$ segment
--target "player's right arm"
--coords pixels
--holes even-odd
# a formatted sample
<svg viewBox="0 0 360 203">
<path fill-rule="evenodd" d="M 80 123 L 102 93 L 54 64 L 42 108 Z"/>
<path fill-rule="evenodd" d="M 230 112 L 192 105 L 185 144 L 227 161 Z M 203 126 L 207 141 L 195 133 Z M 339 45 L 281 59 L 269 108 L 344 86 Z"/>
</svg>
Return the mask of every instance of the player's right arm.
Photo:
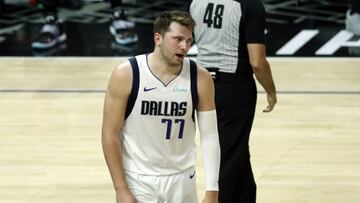
<svg viewBox="0 0 360 203">
<path fill-rule="evenodd" d="M 132 85 L 132 72 L 130 63 L 127 61 L 116 68 L 113 72 L 110 78 L 105 96 L 103 112 L 102 135 L 102 143 L 103 151 L 108 168 L 110 172 L 113 183 L 116 193 L 116 201 L 119 203 L 132 203 L 136 202 L 128 187 L 124 174 L 122 158 L 122 151 L 120 141 L 121 132 L 124 122 L 128 98 L 130 94 Z"/>
</svg>

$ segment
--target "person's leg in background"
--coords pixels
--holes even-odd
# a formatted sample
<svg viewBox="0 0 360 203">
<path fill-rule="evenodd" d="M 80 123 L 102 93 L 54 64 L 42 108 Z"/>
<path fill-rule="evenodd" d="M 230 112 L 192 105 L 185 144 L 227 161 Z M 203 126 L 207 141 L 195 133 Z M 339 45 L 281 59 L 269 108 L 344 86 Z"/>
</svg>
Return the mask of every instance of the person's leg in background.
<svg viewBox="0 0 360 203">
<path fill-rule="evenodd" d="M 131 5 L 133 6 L 137 3 L 133 0 L 132 1 L 116 0 L 111 0 L 110 3 L 111 3 L 112 15 L 112 22 L 110 26 L 110 33 L 114 36 L 116 43 L 120 44 L 121 45 L 127 45 L 136 43 L 138 41 L 138 37 L 135 31 L 135 23 L 130 21 L 127 19 L 126 10 L 124 6 L 127 5 Z"/>
<path fill-rule="evenodd" d="M 351 12 L 352 14 L 355 13 L 360 14 L 360 1 L 358 0 L 352 0 L 351 8 Z"/>
<path fill-rule="evenodd" d="M 43 8 L 43 13 L 45 21 L 37 38 L 32 44 L 32 48 L 37 49 L 48 49 L 54 47 L 60 43 L 63 43 L 66 39 L 66 34 L 64 31 L 63 26 L 61 20 L 59 20 L 58 16 L 58 12 L 59 0 L 40 0 L 39 2 Z"/>
<path fill-rule="evenodd" d="M 350 9 L 347 11 L 346 16 L 345 26 L 347 31 L 354 33 L 356 35 L 360 36 L 360 0 L 352 0 L 351 3 Z"/>
<path fill-rule="evenodd" d="M 81 9 L 82 7 L 82 1 L 80 0 L 58 0 L 59 2 L 59 6 L 65 8 L 75 10 Z"/>
<path fill-rule="evenodd" d="M 0 17 L 4 11 L 5 6 L 4 1 L 5 0 L 0 0 Z"/>
</svg>

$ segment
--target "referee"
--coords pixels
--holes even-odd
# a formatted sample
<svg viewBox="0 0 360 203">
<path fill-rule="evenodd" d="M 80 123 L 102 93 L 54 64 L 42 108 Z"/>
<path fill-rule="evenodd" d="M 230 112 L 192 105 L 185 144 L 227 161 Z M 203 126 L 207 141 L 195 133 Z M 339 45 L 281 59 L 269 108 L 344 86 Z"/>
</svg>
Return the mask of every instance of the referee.
<svg viewBox="0 0 360 203">
<path fill-rule="evenodd" d="M 262 112 L 271 112 L 277 101 L 276 91 L 269 64 L 266 58 L 266 51 L 264 31 L 265 27 L 265 10 L 260 0 L 193 0 L 190 7 L 190 11 L 197 24 L 194 30 L 195 38 L 198 49 L 197 62 L 208 69 L 212 73 L 215 84 L 215 96 L 220 140 L 221 156 L 219 183 L 219 203 L 256 203 L 256 186 L 250 162 L 249 144 L 249 138 L 254 117 L 257 97 L 256 85 L 253 74 L 266 91 L 268 104 Z"/>
</svg>

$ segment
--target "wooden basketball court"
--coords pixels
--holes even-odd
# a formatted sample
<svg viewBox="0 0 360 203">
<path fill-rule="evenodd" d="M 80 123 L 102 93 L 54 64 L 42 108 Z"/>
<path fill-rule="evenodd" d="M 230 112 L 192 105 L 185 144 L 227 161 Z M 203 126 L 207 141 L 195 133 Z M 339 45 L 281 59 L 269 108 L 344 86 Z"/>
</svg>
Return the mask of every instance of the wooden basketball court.
<svg viewBox="0 0 360 203">
<path fill-rule="evenodd" d="M 116 202 L 113 187 L 103 156 L 100 142 L 103 98 L 107 83 L 112 70 L 126 58 L 32 58 L 2 57 L 0 61 L 0 203 L 95 203 Z M 360 59 L 352 58 L 270 58 L 274 79 L 279 92 L 277 105 L 273 112 L 266 114 L 261 112 L 266 105 L 266 97 L 259 86 L 258 106 L 250 143 L 253 168 L 258 187 L 258 203 L 360 203 Z M 200 156 L 197 176 L 199 187 L 199 198 L 204 194 L 204 179 Z"/>
</svg>

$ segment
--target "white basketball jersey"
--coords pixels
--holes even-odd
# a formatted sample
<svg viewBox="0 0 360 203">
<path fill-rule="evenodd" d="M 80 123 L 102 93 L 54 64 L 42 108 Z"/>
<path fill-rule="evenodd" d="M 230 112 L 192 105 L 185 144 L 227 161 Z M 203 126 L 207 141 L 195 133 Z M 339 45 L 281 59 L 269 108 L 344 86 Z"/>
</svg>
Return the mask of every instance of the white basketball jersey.
<svg viewBox="0 0 360 203">
<path fill-rule="evenodd" d="M 168 175 L 178 173 L 194 166 L 196 157 L 194 140 L 196 131 L 193 116 L 193 104 L 191 87 L 190 60 L 186 58 L 183 63 L 182 69 L 178 76 L 168 84 L 164 85 L 151 71 L 147 62 L 147 55 L 138 55 L 136 59 L 139 71 L 139 81 L 138 92 L 130 114 L 126 117 L 122 132 L 122 140 L 123 160 L 124 170 L 145 175 Z M 135 75 L 133 80 L 137 80 Z M 133 70 L 135 65 L 132 65 Z"/>
</svg>

